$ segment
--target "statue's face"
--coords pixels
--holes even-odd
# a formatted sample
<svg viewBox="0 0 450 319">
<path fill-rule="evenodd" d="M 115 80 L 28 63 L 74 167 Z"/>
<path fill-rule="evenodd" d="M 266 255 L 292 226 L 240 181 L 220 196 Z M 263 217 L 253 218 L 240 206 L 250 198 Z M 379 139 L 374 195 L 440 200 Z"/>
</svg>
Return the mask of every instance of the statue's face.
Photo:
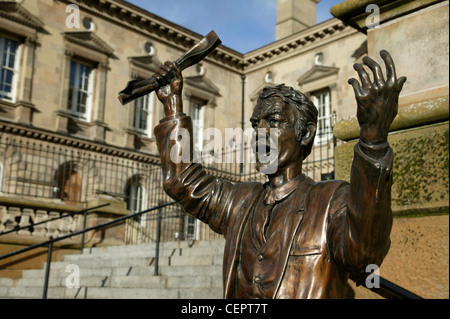
<svg viewBox="0 0 450 319">
<path fill-rule="evenodd" d="M 301 155 L 301 143 L 296 139 L 295 132 L 296 114 L 290 105 L 286 103 L 278 96 L 274 96 L 264 100 L 258 100 L 250 120 L 255 131 L 256 153 L 256 169 L 262 173 L 269 175 L 274 174 L 294 163 L 298 163 Z M 268 154 L 270 145 L 272 148 L 272 155 Z M 262 154 L 266 155 L 262 161 Z M 273 149 L 275 143 L 277 147 Z"/>
</svg>

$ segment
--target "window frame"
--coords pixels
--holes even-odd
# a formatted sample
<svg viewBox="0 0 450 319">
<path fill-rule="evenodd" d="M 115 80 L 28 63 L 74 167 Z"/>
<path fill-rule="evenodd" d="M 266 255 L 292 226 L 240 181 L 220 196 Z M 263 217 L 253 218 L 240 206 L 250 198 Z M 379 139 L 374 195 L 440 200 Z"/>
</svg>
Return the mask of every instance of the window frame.
<svg viewBox="0 0 450 319">
<path fill-rule="evenodd" d="M 184 225 L 183 234 L 184 240 L 198 240 L 199 238 L 199 220 L 193 216 L 188 214 L 187 213 L 184 217 Z"/>
<path fill-rule="evenodd" d="M 193 140 L 194 152 L 201 152 L 203 147 L 203 134 L 205 126 L 205 107 L 207 104 L 207 102 L 201 99 L 195 97 L 191 97 L 189 101 L 189 115 L 191 116 L 193 124 Z"/>
<path fill-rule="evenodd" d="M 9 102 L 14 104 L 17 100 L 17 91 L 19 78 L 20 64 L 22 48 L 22 41 L 19 39 L 13 37 L 7 36 L 0 32 L 0 61 L 1 63 L 0 68 L 2 69 L 4 68 L 3 63 L 3 56 L 2 43 L 4 46 L 5 41 L 3 40 L 8 40 L 16 43 L 16 50 L 14 54 L 15 59 L 13 69 L 11 70 L 13 73 L 11 87 L 11 91 L 4 97 L 0 92 L 0 100 Z M 0 83 L 3 83 L 2 79 L 0 79 Z M 9 94 L 9 98 L 7 97 Z M 0 90 L 1 92 L 1 85 Z"/>
<path fill-rule="evenodd" d="M 135 213 L 147 209 L 147 190 L 138 179 L 132 178 L 128 185 L 127 193 L 128 199 L 127 204 L 127 208 L 130 212 Z M 147 223 L 146 218 L 142 215 L 136 217 L 137 222 L 143 227 L 145 227 Z"/>
<path fill-rule="evenodd" d="M 316 134 L 314 142 L 314 146 L 317 146 L 326 144 L 333 139 L 332 120 L 332 110 L 331 91 L 328 87 L 311 93 L 313 98 L 313 102 L 316 107 L 318 111 L 317 123 L 317 127 Z M 326 125 L 323 127 L 322 123 Z"/>
<path fill-rule="evenodd" d="M 88 122 L 90 121 L 91 117 L 93 102 L 94 91 L 95 73 L 95 67 L 88 63 L 75 59 L 71 59 L 69 69 L 69 83 L 67 99 L 67 113 L 81 120 Z M 81 88 L 79 87 L 75 89 L 71 87 L 72 73 L 72 67 L 74 63 L 76 66 L 75 75 L 74 77 L 79 80 L 80 70 L 81 67 L 85 67 L 89 68 L 88 85 L 87 92 L 80 92 L 86 94 L 87 96 L 86 100 L 85 111 L 83 112 L 78 111 L 79 103 L 79 95 Z M 84 83 L 79 83 L 81 84 L 77 86 L 80 86 Z"/>
<path fill-rule="evenodd" d="M 153 118 L 155 106 L 155 92 L 151 92 L 151 93 L 144 96 L 136 100 L 135 103 L 133 122 L 133 129 L 140 134 L 144 135 L 147 137 L 152 137 L 152 131 Z M 142 113 L 144 112 L 148 113 L 146 115 L 147 118 L 145 122 L 145 128 L 142 128 L 140 124 L 142 124 Z"/>
</svg>

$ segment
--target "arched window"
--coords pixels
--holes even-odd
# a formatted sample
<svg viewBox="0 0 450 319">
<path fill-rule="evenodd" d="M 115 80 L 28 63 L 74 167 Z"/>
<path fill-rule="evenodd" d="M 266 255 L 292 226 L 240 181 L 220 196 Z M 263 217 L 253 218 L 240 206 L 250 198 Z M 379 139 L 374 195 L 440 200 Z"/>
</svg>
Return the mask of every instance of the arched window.
<svg viewBox="0 0 450 319">
<path fill-rule="evenodd" d="M 81 177 L 77 171 L 75 163 L 73 161 L 69 161 L 62 164 L 57 170 L 55 174 L 55 179 L 56 185 L 54 188 L 54 194 L 55 198 L 61 199 L 68 204 L 74 205 L 80 202 L 81 196 L 82 185 L 82 181 Z"/>
<path fill-rule="evenodd" d="M 141 178 L 138 176 L 134 176 L 129 179 L 126 187 L 127 203 L 127 209 L 132 213 L 141 211 L 146 209 L 147 202 L 146 201 L 146 190 L 143 186 L 141 182 Z M 145 226 L 146 221 L 143 215 L 139 215 L 136 219 L 142 226 Z"/>
</svg>

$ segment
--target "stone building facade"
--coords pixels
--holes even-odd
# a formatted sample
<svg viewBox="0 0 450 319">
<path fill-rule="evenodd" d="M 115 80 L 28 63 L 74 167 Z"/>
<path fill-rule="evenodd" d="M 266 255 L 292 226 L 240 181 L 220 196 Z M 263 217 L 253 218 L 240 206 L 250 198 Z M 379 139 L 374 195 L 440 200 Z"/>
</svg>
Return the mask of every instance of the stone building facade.
<svg viewBox="0 0 450 319">
<path fill-rule="evenodd" d="M 148 78 L 165 60 L 173 61 L 204 36 L 159 17 L 122 0 L 39 0 L 35 1 L 0 1 L 0 46 L 2 74 L 0 88 L 0 232 L 19 226 L 106 203 L 111 205 L 90 211 L 87 217 L 87 225 L 92 225 L 169 201 L 160 184 L 159 161 L 152 130 L 162 116 L 162 110 L 154 93 L 124 106 L 117 100 L 117 95 L 131 79 Z M 209 141 L 204 129 L 215 128 L 222 134 L 218 153 L 233 152 L 243 143 L 238 136 L 225 134 L 227 129 L 250 128 L 249 119 L 259 91 L 266 86 L 284 83 L 310 95 L 319 110 L 319 130 L 314 149 L 304 168 L 305 173 L 317 180 L 338 178 L 346 178 L 345 169 L 352 158 L 344 158 L 342 164 L 335 163 L 335 147 L 356 138 L 354 123 L 356 108 L 353 91 L 347 80 L 355 75 L 352 65 L 368 53 L 379 61 L 377 51 L 387 41 L 360 30 L 345 19 L 335 18 L 315 25 L 315 0 L 278 0 L 277 38 L 273 43 L 245 54 L 221 45 L 199 64 L 184 71 L 184 109 L 194 119 L 196 147 L 200 148 Z M 66 218 L 54 223 L 0 237 L 0 254 L 55 236 L 80 229 L 84 222 L 81 215 Z M 154 219 L 139 218 L 107 230 L 88 234 L 84 244 L 93 245 L 154 241 Z M 214 236 L 202 225 L 184 216 L 180 208 L 172 207 L 163 213 L 174 216 L 175 222 L 165 224 L 164 240 L 185 239 L 208 239 Z M 248 165 L 218 163 L 208 166 L 213 174 L 234 181 L 263 179 Z M 34 266 L 43 256 L 19 262 L 8 261 L 10 272 L 3 270 L 3 275 L 14 276 L 14 269 Z M 395 52 L 390 46 L 400 73 L 410 69 Z M 410 99 L 417 92 L 421 92 L 419 84 L 407 88 L 403 101 Z M 448 77 L 440 80 L 438 91 L 446 93 L 448 109 Z M 74 238 L 61 243 L 60 247 L 79 247 L 80 239 Z M 416 13 L 433 5 L 448 5 L 448 1 L 431 1 L 423 8 L 416 8 Z M 332 130 L 340 127 L 339 133 L 338 140 Z M 440 62 L 442 53 L 438 51 L 435 60 Z M 375 38 L 382 43 L 372 47 Z M 448 172 L 448 133 L 447 129 L 447 167 Z M 448 191 L 442 195 L 448 201 Z M 406 75 L 412 79 L 418 74 Z"/>
<path fill-rule="evenodd" d="M 2 197 L 6 203 L 17 202 L 17 207 L 8 204 L 2 208 L 3 228 L 8 229 L 67 211 L 73 211 L 104 202 L 113 203 L 115 208 L 107 208 L 88 214 L 92 216 L 105 214 L 110 217 L 155 206 L 169 200 L 162 192 L 157 175 L 151 168 L 158 166 L 159 161 L 152 130 L 163 114 L 154 93 L 124 106 L 117 100 L 117 94 L 129 80 L 147 78 L 166 60 L 175 60 L 188 48 L 200 40 L 202 36 L 123 1 L 43 1 L 1 1 L 2 60 L 12 65 L 4 66 L 5 77 L 1 87 L 5 92 L 1 99 L 2 147 Z M 334 175 L 332 125 L 345 114 L 344 107 L 351 90 L 338 84 L 350 75 L 350 65 L 365 53 L 365 36 L 334 18 L 321 24 L 285 33 L 274 43 L 244 55 L 222 45 L 199 64 L 184 71 L 184 103 L 186 112 L 192 116 L 196 127 L 194 142 L 199 150 L 208 140 L 204 129 L 216 128 L 221 134 L 219 154 L 224 151 L 233 152 L 242 142 L 237 131 L 249 128 L 249 119 L 258 93 L 264 86 L 282 83 L 301 89 L 313 97 L 318 92 L 323 106 L 322 119 L 324 135 L 317 144 L 315 159 L 307 166 L 307 172 L 316 179 L 330 178 Z M 250 178 L 251 167 L 233 164 L 212 167 L 229 173 L 226 178 L 234 181 Z M 45 212 L 38 211 L 29 203 L 25 209 L 23 201 L 54 205 Z M 115 232 L 106 238 L 111 241 L 122 241 L 126 231 Z M 74 223 L 63 223 L 70 231 L 77 228 Z M 307 15 L 315 14 L 315 5 Z M 225 134 L 226 129 L 232 129 L 233 134 Z"/>
</svg>

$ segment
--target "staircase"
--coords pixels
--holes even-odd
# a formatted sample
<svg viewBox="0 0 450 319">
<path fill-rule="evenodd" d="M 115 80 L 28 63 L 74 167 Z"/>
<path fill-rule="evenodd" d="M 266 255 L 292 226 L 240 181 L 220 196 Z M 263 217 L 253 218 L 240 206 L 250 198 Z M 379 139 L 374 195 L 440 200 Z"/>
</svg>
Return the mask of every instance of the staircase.
<svg viewBox="0 0 450 319">
<path fill-rule="evenodd" d="M 85 249 L 82 254 L 65 256 L 62 262 L 52 262 L 47 297 L 51 298 L 100 299 L 185 299 L 189 298 L 199 299 L 222 298 L 222 260 L 225 240 L 220 240 L 185 242 L 168 242 L 160 244 L 159 257 L 159 276 L 154 276 L 155 252 L 155 244 L 128 245 Z M 45 264 L 42 269 L 24 270 L 20 279 L 0 278 L 0 298 L 42 298 L 45 273 Z M 79 270 L 79 288 L 70 286 L 76 284 L 76 274 Z"/>
</svg>

